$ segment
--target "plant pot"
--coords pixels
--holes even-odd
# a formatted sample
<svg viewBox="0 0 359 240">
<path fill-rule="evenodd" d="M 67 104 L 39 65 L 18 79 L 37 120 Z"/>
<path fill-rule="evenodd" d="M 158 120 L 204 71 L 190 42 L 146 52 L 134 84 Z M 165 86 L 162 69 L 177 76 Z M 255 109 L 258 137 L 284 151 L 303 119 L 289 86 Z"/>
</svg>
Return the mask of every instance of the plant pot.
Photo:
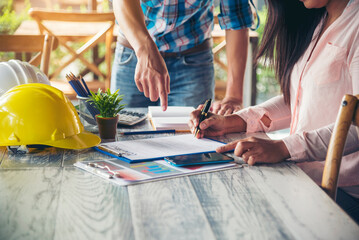
<svg viewBox="0 0 359 240">
<path fill-rule="evenodd" d="M 100 115 L 96 115 L 96 119 L 99 130 L 100 138 L 103 139 L 108 140 L 112 140 L 116 139 L 117 127 L 117 126 L 119 115 L 115 116 L 117 117 L 107 118 L 103 118 L 98 116 Z"/>
</svg>

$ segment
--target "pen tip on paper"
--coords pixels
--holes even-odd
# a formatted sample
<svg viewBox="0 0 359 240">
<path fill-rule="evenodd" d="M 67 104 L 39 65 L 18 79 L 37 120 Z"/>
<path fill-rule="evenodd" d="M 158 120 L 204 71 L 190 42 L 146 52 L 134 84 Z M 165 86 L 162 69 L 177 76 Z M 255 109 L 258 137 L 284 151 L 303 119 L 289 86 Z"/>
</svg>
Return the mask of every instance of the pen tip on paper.
<svg viewBox="0 0 359 240">
<path fill-rule="evenodd" d="M 199 130 L 198 128 L 195 132 L 194 137 L 197 137 L 197 135 L 199 131 Z"/>
</svg>

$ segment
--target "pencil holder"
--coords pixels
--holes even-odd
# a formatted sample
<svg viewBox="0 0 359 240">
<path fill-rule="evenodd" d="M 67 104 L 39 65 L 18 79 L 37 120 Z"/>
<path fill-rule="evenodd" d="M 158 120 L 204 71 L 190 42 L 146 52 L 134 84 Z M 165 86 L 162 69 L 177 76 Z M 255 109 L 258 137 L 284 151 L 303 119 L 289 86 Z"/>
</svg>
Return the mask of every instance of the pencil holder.
<svg viewBox="0 0 359 240">
<path fill-rule="evenodd" d="M 97 125 L 96 118 L 95 116 L 100 113 L 99 112 L 91 103 L 92 102 L 87 100 L 91 99 L 89 97 L 85 97 L 77 96 L 77 98 L 79 101 L 79 115 L 83 123 L 86 122 L 92 125 Z"/>
</svg>

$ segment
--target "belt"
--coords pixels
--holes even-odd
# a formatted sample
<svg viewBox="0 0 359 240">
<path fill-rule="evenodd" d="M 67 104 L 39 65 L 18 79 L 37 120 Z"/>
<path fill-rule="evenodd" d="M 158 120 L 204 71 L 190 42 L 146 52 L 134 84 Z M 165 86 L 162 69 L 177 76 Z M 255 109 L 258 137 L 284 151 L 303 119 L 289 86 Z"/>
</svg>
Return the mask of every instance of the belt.
<svg viewBox="0 0 359 240">
<path fill-rule="evenodd" d="M 179 52 L 164 52 L 160 51 L 160 53 L 164 58 L 169 57 L 179 57 L 187 55 L 204 51 L 211 49 L 213 44 L 212 41 L 212 39 L 206 39 L 205 41 L 198 45 L 189 49 Z M 125 47 L 133 50 L 132 46 L 130 44 L 127 39 L 119 35 L 117 39 L 117 42 L 121 45 Z"/>
</svg>

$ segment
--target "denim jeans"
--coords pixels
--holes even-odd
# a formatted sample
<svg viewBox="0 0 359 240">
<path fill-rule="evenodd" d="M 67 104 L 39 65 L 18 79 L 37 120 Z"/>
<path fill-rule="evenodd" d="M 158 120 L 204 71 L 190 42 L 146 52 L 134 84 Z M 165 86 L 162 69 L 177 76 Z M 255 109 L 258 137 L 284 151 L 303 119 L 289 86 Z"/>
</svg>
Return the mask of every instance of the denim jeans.
<svg viewBox="0 0 359 240">
<path fill-rule="evenodd" d="M 204 103 L 206 99 L 214 97 L 214 75 L 213 58 L 212 49 L 209 50 L 184 56 L 174 57 L 168 57 L 164 58 L 170 77 L 170 93 L 168 96 L 168 106 L 191 106 L 196 107 L 200 104 Z M 117 43 L 115 57 L 112 71 L 111 88 L 111 92 L 120 88 L 120 94 L 124 95 L 123 103 L 128 107 L 143 107 L 160 105 L 160 101 L 155 102 L 151 102 L 150 99 L 145 97 L 143 93 L 138 90 L 134 80 L 135 70 L 137 62 L 137 58 L 133 50 L 125 47 Z"/>
</svg>

